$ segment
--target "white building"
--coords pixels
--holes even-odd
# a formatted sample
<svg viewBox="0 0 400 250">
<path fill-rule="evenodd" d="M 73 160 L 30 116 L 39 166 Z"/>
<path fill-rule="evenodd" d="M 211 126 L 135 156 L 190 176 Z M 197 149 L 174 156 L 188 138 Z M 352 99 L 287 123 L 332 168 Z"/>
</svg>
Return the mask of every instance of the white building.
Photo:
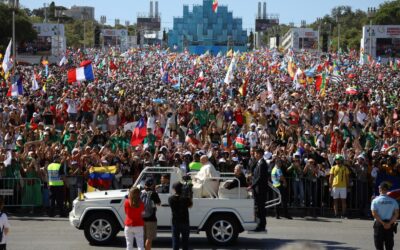
<svg viewBox="0 0 400 250">
<path fill-rule="evenodd" d="M 65 35 L 64 24 L 50 23 L 33 23 L 33 27 L 37 32 L 38 35 L 35 44 L 36 48 L 40 51 L 51 55 L 58 56 L 58 57 L 64 55 L 66 51 L 66 42 Z"/>
<path fill-rule="evenodd" d="M 381 57 L 382 59 L 391 58 L 400 58 L 400 25 L 368 25 L 364 26 L 362 30 L 361 49 L 366 54 L 370 54 L 374 58 Z"/>
<path fill-rule="evenodd" d="M 292 49 L 296 51 L 297 50 L 303 50 L 301 49 L 312 51 L 317 51 L 318 49 L 319 32 L 314 30 L 310 28 L 292 28 L 283 36 L 282 41 L 282 46 L 286 50 L 291 48 Z"/>
<path fill-rule="evenodd" d="M 95 9 L 94 7 L 84 6 L 76 6 L 74 5 L 68 10 L 63 11 L 63 14 L 76 20 L 94 20 L 95 18 Z"/>
<path fill-rule="evenodd" d="M 128 39 L 128 30 L 126 29 L 102 29 L 101 34 L 103 41 L 103 46 L 110 47 L 119 47 L 121 51 L 125 51 L 128 47 L 129 42 Z"/>
</svg>

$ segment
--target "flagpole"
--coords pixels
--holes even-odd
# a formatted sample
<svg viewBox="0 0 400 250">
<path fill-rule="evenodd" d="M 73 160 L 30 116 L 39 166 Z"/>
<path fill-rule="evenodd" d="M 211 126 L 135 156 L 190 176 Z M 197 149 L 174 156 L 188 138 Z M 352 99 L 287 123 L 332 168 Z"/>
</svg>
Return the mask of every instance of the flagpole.
<svg viewBox="0 0 400 250">
<path fill-rule="evenodd" d="M 15 9 L 16 9 L 18 4 L 18 0 L 13 0 L 12 13 L 12 40 L 13 58 L 13 63 L 12 76 L 11 81 L 13 81 L 15 73 L 16 59 L 16 45 L 15 28 Z"/>
</svg>

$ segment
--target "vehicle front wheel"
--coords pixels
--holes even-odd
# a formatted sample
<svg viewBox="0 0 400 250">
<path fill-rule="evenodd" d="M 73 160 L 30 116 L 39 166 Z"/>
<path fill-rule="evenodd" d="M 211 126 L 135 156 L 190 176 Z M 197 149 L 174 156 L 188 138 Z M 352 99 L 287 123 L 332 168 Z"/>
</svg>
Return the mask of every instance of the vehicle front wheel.
<svg viewBox="0 0 400 250">
<path fill-rule="evenodd" d="M 117 224 L 114 218 L 110 214 L 99 212 L 101 213 L 96 213 L 91 215 L 85 222 L 84 227 L 84 234 L 86 239 L 93 245 L 106 245 L 110 243 L 114 239 L 118 232 Z"/>
<path fill-rule="evenodd" d="M 211 218 L 207 225 L 206 230 L 206 234 L 209 241 L 214 244 L 220 246 L 229 245 L 233 243 L 237 240 L 239 232 L 239 227 L 237 219 L 233 216 L 225 215 L 216 215 Z"/>
</svg>

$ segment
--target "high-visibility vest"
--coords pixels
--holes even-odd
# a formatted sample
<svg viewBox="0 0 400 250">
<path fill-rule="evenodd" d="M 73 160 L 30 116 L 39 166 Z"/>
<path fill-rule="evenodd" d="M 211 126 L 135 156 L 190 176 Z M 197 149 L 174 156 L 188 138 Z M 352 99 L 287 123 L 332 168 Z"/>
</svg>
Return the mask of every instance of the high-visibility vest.
<svg viewBox="0 0 400 250">
<path fill-rule="evenodd" d="M 63 180 L 62 180 L 60 175 L 59 172 L 61 165 L 62 164 L 56 163 L 52 163 L 48 165 L 49 187 L 50 186 L 63 186 L 64 184 Z"/>
<path fill-rule="evenodd" d="M 277 174 L 278 170 L 275 166 L 272 170 L 271 174 L 271 178 L 273 186 L 277 188 L 281 186 L 280 175 Z"/>
<path fill-rule="evenodd" d="M 192 171 L 200 171 L 200 170 L 202 166 L 203 165 L 199 162 L 191 162 L 189 165 L 189 169 Z"/>
</svg>

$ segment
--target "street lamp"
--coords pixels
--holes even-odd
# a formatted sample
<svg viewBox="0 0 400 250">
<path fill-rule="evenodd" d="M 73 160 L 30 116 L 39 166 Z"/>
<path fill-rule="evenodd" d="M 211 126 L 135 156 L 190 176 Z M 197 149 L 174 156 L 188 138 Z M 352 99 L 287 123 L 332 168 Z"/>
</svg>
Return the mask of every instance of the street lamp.
<svg viewBox="0 0 400 250">
<path fill-rule="evenodd" d="M 17 55 L 16 57 L 16 42 L 15 25 L 15 12 L 19 7 L 19 0 L 12 0 L 12 40 L 13 58 L 13 62 L 14 66 L 12 72 L 12 77 L 14 77 L 15 73 L 15 67 Z"/>
<path fill-rule="evenodd" d="M 340 29 L 339 16 L 341 13 L 341 11 L 339 11 L 339 12 L 336 16 L 336 21 L 338 28 L 338 49 L 337 53 L 339 54 L 340 50 Z"/>
<path fill-rule="evenodd" d="M 317 18 L 318 26 L 318 46 L 317 51 L 319 54 L 320 50 L 320 36 L 321 28 L 322 18 Z"/>
<path fill-rule="evenodd" d="M 372 56 L 372 35 L 373 37 L 372 28 L 372 20 L 376 13 L 376 8 L 370 7 L 369 7 L 367 11 L 368 18 L 370 19 L 369 30 L 368 28 L 369 38 L 369 55 Z"/>
</svg>

